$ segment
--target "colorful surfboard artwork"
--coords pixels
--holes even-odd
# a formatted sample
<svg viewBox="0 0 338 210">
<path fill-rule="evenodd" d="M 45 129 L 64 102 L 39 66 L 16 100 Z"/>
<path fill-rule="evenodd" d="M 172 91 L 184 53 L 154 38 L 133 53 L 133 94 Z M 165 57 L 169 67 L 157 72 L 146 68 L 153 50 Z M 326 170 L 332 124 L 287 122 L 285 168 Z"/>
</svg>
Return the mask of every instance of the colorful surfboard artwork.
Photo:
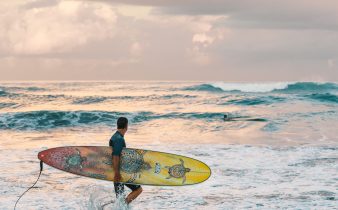
<svg viewBox="0 0 338 210">
<path fill-rule="evenodd" d="M 211 174 L 210 168 L 204 163 L 195 159 L 179 155 L 148 150 L 125 148 L 122 151 L 120 162 L 120 171 L 122 178 L 121 182 L 125 183 L 136 184 L 162 186 L 178 186 L 196 184 L 200 183 L 208 179 Z M 70 146 L 68 147 L 61 147 L 53 148 L 39 152 L 38 158 L 45 163 L 55 168 L 71 173 L 87 177 L 104 180 L 113 181 L 114 173 L 112 162 L 112 147 L 98 146 Z"/>
</svg>

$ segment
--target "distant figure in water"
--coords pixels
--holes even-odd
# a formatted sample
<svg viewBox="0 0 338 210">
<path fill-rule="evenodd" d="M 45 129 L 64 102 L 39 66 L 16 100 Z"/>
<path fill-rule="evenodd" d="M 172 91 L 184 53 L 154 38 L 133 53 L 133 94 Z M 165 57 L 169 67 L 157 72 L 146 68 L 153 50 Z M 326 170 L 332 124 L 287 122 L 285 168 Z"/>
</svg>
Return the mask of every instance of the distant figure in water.
<svg viewBox="0 0 338 210">
<path fill-rule="evenodd" d="M 251 118 L 247 116 L 232 116 L 228 113 L 226 113 L 225 115 L 224 113 L 224 117 L 223 120 L 226 121 L 251 121 L 262 122 L 266 122 L 267 120 L 268 119 L 260 118 Z"/>
<path fill-rule="evenodd" d="M 223 117 L 224 121 L 228 121 L 234 119 L 231 117 L 230 116 L 227 112 L 225 115 L 224 113 L 224 119 Z"/>
<path fill-rule="evenodd" d="M 128 184 L 120 183 L 121 179 L 120 168 L 120 158 L 122 151 L 122 149 L 126 147 L 124 136 L 128 129 L 128 119 L 124 117 L 120 117 L 117 121 L 117 130 L 113 136 L 111 138 L 108 145 L 113 147 L 112 159 L 114 171 L 115 172 L 114 177 L 114 184 L 116 196 L 118 198 L 123 195 L 124 191 L 124 185 L 133 191 L 125 198 L 125 202 L 128 204 L 138 197 L 142 192 L 142 187 L 139 185 Z"/>
</svg>

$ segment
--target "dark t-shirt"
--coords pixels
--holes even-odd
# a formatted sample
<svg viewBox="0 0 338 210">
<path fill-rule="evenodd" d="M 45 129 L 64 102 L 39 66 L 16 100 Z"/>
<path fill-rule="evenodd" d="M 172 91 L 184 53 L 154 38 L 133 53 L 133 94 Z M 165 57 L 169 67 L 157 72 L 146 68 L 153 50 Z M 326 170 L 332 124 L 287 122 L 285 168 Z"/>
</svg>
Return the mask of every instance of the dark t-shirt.
<svg viewBox="0 0 338 210">
<path fill-rule="evenodd" d="M 119 131 L 116 131 L 114 135 L 110 138 L 109 145 L 113 147 L 113 151 L 112 153 L 113 157 L 114 155 L 116 156 L 120 156 L 123 148 L 126 147 L 125 139 L 124 138 Z"/>
</svg>

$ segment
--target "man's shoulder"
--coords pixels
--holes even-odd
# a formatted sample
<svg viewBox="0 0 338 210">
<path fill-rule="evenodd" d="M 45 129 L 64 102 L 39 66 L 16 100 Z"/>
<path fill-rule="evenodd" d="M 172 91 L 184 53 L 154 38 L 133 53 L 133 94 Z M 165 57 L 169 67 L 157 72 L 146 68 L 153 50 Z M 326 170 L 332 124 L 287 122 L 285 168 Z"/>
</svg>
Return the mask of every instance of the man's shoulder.
<svg viewBox="0 0 338 210">
<path fill-rule="evenodd" d="M 110 140 L 112 141 L 119 140 L 124 140 L 124 137 L 122 136 L 117 132 L 115 132 L 112 136 Z"/>
</svg>

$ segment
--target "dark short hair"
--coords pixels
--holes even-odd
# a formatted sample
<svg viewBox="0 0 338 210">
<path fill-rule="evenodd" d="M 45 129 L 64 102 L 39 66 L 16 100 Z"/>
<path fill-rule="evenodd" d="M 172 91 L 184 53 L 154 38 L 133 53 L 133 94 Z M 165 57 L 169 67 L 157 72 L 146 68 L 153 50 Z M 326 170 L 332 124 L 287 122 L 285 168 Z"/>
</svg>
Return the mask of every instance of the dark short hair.
<svg viewBox="0 0 338 210">
<path fill-rule="evenodd" d="M 127 127 L 128 123 L 128 119 L 124 117 L 119 117 L 117 121 L 117 128 L 119 129 L 123 129 Z"/>
</svg>

